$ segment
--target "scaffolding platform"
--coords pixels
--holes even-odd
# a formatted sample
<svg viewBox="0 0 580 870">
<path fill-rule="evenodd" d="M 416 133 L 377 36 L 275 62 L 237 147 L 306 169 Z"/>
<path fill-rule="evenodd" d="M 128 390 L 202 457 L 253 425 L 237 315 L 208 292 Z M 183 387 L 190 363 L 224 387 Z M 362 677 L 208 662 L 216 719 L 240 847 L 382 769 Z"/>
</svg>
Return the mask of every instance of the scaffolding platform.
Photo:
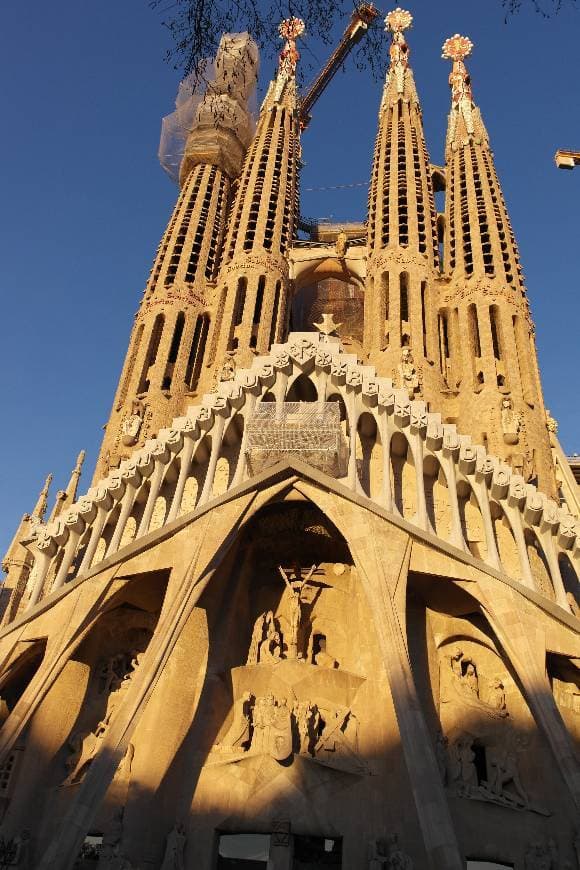
<svg viewBox="0 0 580 870">
<path fill-rule="evenodd" d="M 339 406 L 338 402 L 290 402 L 278 403 L 273 401 L 258 403 L 247 425 L 246 456 L 251 473 L 255 473 L 293 454 L 311 465 L 335 476 L 340 472 L 344 455 Z"/>
</svg>

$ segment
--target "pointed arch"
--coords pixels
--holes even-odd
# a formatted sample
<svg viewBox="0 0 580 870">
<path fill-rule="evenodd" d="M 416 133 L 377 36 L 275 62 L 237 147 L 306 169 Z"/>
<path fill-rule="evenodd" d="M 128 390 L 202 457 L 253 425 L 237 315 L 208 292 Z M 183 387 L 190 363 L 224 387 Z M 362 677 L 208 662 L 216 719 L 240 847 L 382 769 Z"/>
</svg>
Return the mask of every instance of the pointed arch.
<svg viewBox="0 0 580 870">
<path fill-rule="evenodd" d="M 580 583 L 575 569 L 568 555 L 564 552 L 560 552 L 558 556 L 558 561 L 561 575 L 567 599 L 572 609 L 576 608 L 576 614 L 580 613 Z"/>
<path fill-rule="evenodd" d="M 314 402 L 318 400 L 318 392 L 309 374 L 304 372 L 295 379 L 289 389 L 285 401 L 290 402 Z"/>
<path fill-rule="evenodd" d="M 490 507 L 495 538 L 502 569 L 510 576 L 516 579 L 520 579 L 522 575 L 522 570 L 520 556 L 511 525 L 503 510 L 499 504 L 494 501 L 490 501 Z"/>
<path fill-rule="evenodd" d="M 534 531 L 529 528 L 525 528 L 524 535 L 526 549 L 532 575 L 537 591 L 544 595 L 551 600 L 555 601 L 555 593 L 547 560 L 542 547 Z"/>
<path fill-rule="evenodd" d="M 447 482 L 444 472 L 438 459 L 432 455 L 426 455 L 423 461 L 423 475 L 427 515 L 433 531 L 444 540 L 449 540 L 452 525 L 451 512 Z"/>
<path fill-rule="evenodd" d="M 364 492 L 368 497 L 375 498 L 379 496 L 382 490 L 383 463 L 382 458 L 382 447 L 376 421 L 374 415 L 369 412 L 364 412 L 359 418 L 357 427 L 356 456 L 358 480 Z"/>
<path fill-rule="evenodd" d="M 410 445 L 405 435 L 400 432 L 396 432 L 391 439 L 390 450 L 390 461 L 392 480 L 392 488 L 394 504 L 400 515 L 406 519 L 410 520 L 416 515 L 417 507 L 417 488 L 415 466 Z"/>
<path fill-rule="evenodd" d="M 488 554 L 484 523 L 479 504 L 472 487 L 465 481 L 459 481 L 457 487 L 458 501 L 463 537 L 472 555 L 486 562 Z"/>
</svg>

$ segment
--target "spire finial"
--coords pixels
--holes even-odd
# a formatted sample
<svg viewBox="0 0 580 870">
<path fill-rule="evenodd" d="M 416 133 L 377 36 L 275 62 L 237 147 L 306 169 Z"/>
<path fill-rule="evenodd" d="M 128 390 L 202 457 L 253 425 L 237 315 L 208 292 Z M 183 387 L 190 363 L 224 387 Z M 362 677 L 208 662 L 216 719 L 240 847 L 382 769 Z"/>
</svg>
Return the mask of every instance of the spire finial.
<svg viewBox="0 0 580 870">
<path fill-rule="evenodd" d="M 408 68 L 409 48 L 404 36 L 404 31 L 412 27 L 413 17 L 411 13 L 398 7 L 388 13 L 385 19 L 385 30 L 391 33 L 391 45 L 389 50 L 390 60 L 389 74 L 394 75 L 398 94 L 404 94 L 405 74 Z"/>
<path fill-rule="evenodd" d="M 449 140 L 453 139 L 457 121 L 457 115 L 463 115 L 468 135 L 474 135 L 474 125 L 472 112 L 473 100 L 470 76 L 464 63 L 464 59 L 471 54 L 473 47 L 472 41 L 468 37 L 456 34 L 446 40 L 443 46 L 442 57 L 453 62 L 453 66 L 449 78 L 452 95 L 452 117 Z"/>
<path fill-rule="evenodd" d="M 300 55 L 296 46 L 296 40 L 305 32 L 305 25 L 302 19 L 295 17 L 291 17 L 282 21 L 279 26 L 279 32 L 280 38 L 284 39 L 285 43 L 279 55 L 279 74 L 286 79 L 294 76 L 298 59 Z"/>
<path fill-rule="evenodd" d="M 49 474 L 46 479 L 45 483 L 40 493 L 35 507 L 31 515 L 33 517 L 41 521 L 43 521 L 47 506 L 49 488 L 53 478 L 53 474 Z"/>
</svg>

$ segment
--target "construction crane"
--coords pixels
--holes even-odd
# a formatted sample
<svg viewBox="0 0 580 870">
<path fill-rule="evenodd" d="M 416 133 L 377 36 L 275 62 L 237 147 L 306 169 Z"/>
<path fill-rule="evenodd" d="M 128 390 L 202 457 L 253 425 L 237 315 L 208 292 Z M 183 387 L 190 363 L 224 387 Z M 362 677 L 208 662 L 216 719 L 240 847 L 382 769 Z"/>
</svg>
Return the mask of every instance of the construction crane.
<svg viewBox="0 0 580 870">
<path fill-rule="evenodd" d="M 300 121 L 301 129 L 305 129 L 311 119 L 310 111 L 353 48 L 363 37 L 367 31 L 369 26 L 377 17 L 380 13 L 372 3 L 361 3 L 353 12 L 349 23 L 338 45 L 300 103 Z"/>
<path fill-rule="evenodd" d="M 572 169 L 580 165 L 580 151 L 573 151 L 558 149 L 555 155 L 555 161 L 558 168 Z"/>
</svg>

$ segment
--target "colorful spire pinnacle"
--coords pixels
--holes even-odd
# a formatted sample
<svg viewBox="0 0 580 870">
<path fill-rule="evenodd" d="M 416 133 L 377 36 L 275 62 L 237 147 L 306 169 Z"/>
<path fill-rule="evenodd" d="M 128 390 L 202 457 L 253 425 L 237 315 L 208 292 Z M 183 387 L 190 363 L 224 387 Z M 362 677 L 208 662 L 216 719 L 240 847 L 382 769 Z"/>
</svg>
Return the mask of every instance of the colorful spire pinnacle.
<svg viewBox="0 0 580 870">
<path fill-rule="evenodd" d="M 288 79 L 295 74 L 297 62 L 300 56 L 296 44 L 296 40 L 305 32 L 305 25 L 303 20 L 297 17 L 293 17 L 284 20 L 280 23 L 279 28 L 280 38 L 284 39 L 285 43 L 280 53 L 279 60 L 279 67 L 278 72 L 283 78 Z"/>
<path fill-rule="evenodd" d="M 409 48 L 403 33 L 412 26 L 413 18 L 410 12 L 398 7 L 388 13 L 385 19 L 385 30 L 393 35 L 389 52 L 390 56 L 390 63 L 389 74 L 393 76 L 396 83 L 397 93 L 402 94 L 404 90 L 405 74 L 408 68 Z"/>
<path fill-rule="evenodd" d="M 463 117 L 468 135 L 474 135 L 473 102 L 470 77 L 463 60 L 472 52 L 473 44 L 469 38 L 456 33 L 445 41 L 442 51 L 442 58 L 453 61 L 453 66 L 449 78 L 452 96 L 452 115 L 450 120 L 449 141 L 453 140 L 459 115 Z"/>
</svg>

